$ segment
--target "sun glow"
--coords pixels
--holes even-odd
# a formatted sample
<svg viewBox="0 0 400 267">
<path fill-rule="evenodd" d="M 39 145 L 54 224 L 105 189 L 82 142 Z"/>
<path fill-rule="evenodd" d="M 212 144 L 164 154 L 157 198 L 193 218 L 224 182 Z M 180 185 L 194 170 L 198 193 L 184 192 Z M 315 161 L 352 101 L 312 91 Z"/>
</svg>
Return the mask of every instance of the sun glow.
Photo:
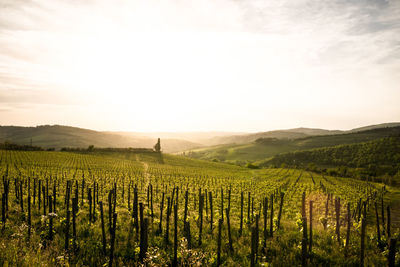
<svg viewBox="0 0 400 267">
<path fill-rule="evenodd" d="M 98 0 L 84 4 L 40 0 L 42 8 L 31 6 L 2 18 L 3 24 L 19 22 L 0 33 L 0 48 L 7 53 L 0 53 L 0 97 L 5 98 L 2 123 L 15 123 L 25 125 L 61 123 L 97 129 L 112 130 L 161 131 L 200 130 L 254 131 L 301 126 L 332 128 L 348 128 L 385 121 L 395 121 L 400 114 L 396 100 L 400 97 L 397 85 L 400 78 L 397 62 L 388 61 L 391 49 L 377 49 L 377 44 L 393 42 L 392 35 L 382 33 L 377 39 L 362 35 L 346 34 L 354 26 L 335 10 L 325 14 L 330 20 L 326 21 L 320 13 L 325 12 L 308 5 L 285 9 L 291 2 L 272 3 L 238 3 L 230 0 L 210 1 L 118 1 L 112 4 Z M 305 14 L 285 14 L 289 10 L 299 10 Z M 379 110 L 379 113 L 363 115 L 371 110 Z M 331 125 L 336 120 L 342 121 L 340 126 Z M 29 99 L 29 103 L 21 104 L 22 99 Z"/>
<path fill-rule="evenodd" d="M 64 59 L 65 76 L 60 76 L 60 82 L 83 93 L 95 103 L 103 105 L 108 109 L 133 115 L 146 109 L 146 115 L 156 120 L 161 111 L 156 107 L 168 109 L 168 114 L 188 120 L 190 116 L 196 115 L 197 111 L 186 113 L 195 105 L 200 115 L 207 109 L 217 111 L 220 105 L 241 105 L 243 100 L 251 101 L 260 107 L 266 103 L 274 104 L 268 100 L 279 97 L 295 85 L 296 75 L 304 75 L 304 70 L 293 71 L 292 80 L 286 80 L 285 72 L 298 66 L 290 66 L 289 59 L 276 56 L 276 52 L 285 48 L 274 40 L 248 33 L 222 33 L 204 32 L 199 33 L 177 32 L 125 33 L 116 34 L 111 31 L 95 38 L 79 39 L 82 44 L 79 48 L 69 50 Z M 252 98 L 247 92 L 268 94 L 268 98 L 261 100 Z M 259 46 L 271 47 L 260 54 Z M 267 78 L 268 86 L 262 85 Z"/>
</svg>

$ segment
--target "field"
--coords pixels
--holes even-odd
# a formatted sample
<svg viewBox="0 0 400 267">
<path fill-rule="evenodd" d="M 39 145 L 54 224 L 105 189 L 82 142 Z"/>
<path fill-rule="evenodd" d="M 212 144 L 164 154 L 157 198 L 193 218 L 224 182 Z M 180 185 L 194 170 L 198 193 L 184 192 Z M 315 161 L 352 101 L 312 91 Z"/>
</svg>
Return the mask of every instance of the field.
<svg viewBox="0 0 400 267">
<path fill-rule="evenodd" d="M 0 150 L 0 166 L 2 202 L 2 214 L 0 244 L 0 266 L 56 266 L 61 265 L 84 266 L 137 266 L 182 266 L 361 266 L 383 266 L 394 263 L 400 224 L 400 189 L 386 185 L 347 178 L 325 176 L 297 169 L 279 168 L 253 170 L 233 165 L 203 161 L 159 153 L 128 153 L 21 152 Z M 398 255 L 395 260 L 400 264 Z"/>
</svg>

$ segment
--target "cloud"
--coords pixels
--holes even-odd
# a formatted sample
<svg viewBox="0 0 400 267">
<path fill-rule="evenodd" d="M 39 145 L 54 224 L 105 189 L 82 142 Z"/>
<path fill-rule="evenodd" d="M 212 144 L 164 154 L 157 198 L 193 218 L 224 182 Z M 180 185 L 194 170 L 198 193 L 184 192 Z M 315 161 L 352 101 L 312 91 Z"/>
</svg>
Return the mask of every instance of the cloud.
<svg viewBox="0 0 400 267">
<path fill-rule="evenodd" d="M 255 0 L 241 2 L 245 11 L 245 23 L 249 29 L 268 34 L 284 35 L 295 46 L 302 46 L 316 57 L 316 62 L 320 59 L 322 64 L 329 65 L 329 60 L 345 59 L 343 65 L 363 64 L 367 63 L 394 63 L 399 64 L 400 22 L 400 1 L 362 0 L 353 1 L 335 0 L 323 1 L 308 0 L 292 1 L 288 0 L 272 1 L 261 1 Z"/>
<path fill-rule="evenodd" d="M 400 115 L 400 109 L 396 108 L 393 99 L 399 98 L 398 86 L 400 79 L 400 2 L 396 0 L 248 0 L 244 1 L 234 0 L 165 0 L 161 1 L 117 0 L 112 2 L 104 0 L 67 1 L 39 0 L 2 0 L 0 4 L 0 103 L 14 110 L 31 105 L 36 109 L 41 105 L 84 105 L 88 102 L 95 112 L 106 108 L 110 117 L 119 116 L 126 120 L 145 109 L 148 102 L 164 107 L 166 117 L 182 117 L 182 121 L 189 121 L 191 115 L 209 127 L 221 124 L 219 120 L 228 121 L 225 116 L 238 116 L 236 106 L 241 106 L 250 112 L 249 116 L 268 113 L 283 114 L 283 109 L 289 115 L 301 110 L 306 114 L 318 113 L 332 118 L 332 109 L 342 118 L 347 111 L 358 109 L 360 114 L 370 106 L 385 106 L 388 111 L 382 111 L 381 120 Z M 157 115 L 145 113 L 142 121 L 136 118 L 138 123 L 148 120 L 157 120 Z M 61 107 L 63 116 L 67 116 L 66 107 Z M 334 101 L 341 101 L 340 108 L 335 107 Z M 224 108 L 225 115 L 214 116 Z M 288 123 L 296 120 L 286 116 Z M 175 121 L 165 121 L 173 126 Z M 359 97 L 356 104 L 352 99 Z M 254 122 L 253 129 L 260 122 Z M 137 101 L 131 106 L 132 99 Z M 260 121 L 267 116 L 261 115 Z"/>
<path fill-rule="evenodd" d="M 78 102 L 73 99 L 71 95 L 64 93 L 55 92 L 47 90 L 42 90 L 35 88 L 34 90 L 30 89 L 19 89 L 24 86 L 17 86 L 20 88 L 11 90 L 9 89 L 0 89 L 0 104 L 4 105 L 4 104 L 8 105 L 21 104 L 43 104 L 64 105 L 83 104 L 82 102 Z"/>
</svg>

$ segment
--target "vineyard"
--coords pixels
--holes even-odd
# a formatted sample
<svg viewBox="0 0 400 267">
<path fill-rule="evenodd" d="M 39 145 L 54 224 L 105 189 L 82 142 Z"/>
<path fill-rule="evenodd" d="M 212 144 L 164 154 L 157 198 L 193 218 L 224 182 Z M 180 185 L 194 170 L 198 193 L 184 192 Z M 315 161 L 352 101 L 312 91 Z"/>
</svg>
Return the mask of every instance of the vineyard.
<svg viewBox="0 0 400 267">
<path fill-rule="evenodd" d="M 56 266 L 60 265 L 89 266 L 265 266 L 392 266 L 400 265 L 399 254 L 400 203 L 400 190 L 381 184 L 353 179 L 326 176 L 297 169 L 279 168 L 252 170 L 237 166 L 191 159 L 158 153 L 105 152 L 85 153 L 72 152 L 10 151 L 0 150 L 1 202 L 0 266 Z"/>
</svg>

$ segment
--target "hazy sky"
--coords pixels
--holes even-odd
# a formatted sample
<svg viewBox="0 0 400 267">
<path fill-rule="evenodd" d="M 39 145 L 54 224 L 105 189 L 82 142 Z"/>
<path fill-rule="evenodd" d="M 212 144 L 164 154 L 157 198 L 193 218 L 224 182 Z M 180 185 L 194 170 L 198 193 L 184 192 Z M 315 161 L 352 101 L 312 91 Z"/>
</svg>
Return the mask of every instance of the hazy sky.
<svg viewBox="0 0 400 267">
<path fill-rule="evenodd" d="M 346 129 L 371 124 L 400 120 L 400 0 L 133 0 L 0 0 L 0 125 L 14 125 L 33 126 L 43 124 L 61 124 L 101 130 L 148 131 L 196 131 L 200 130 L 257 131 L 304 126 L 334 129 Z"/>
</svg>

